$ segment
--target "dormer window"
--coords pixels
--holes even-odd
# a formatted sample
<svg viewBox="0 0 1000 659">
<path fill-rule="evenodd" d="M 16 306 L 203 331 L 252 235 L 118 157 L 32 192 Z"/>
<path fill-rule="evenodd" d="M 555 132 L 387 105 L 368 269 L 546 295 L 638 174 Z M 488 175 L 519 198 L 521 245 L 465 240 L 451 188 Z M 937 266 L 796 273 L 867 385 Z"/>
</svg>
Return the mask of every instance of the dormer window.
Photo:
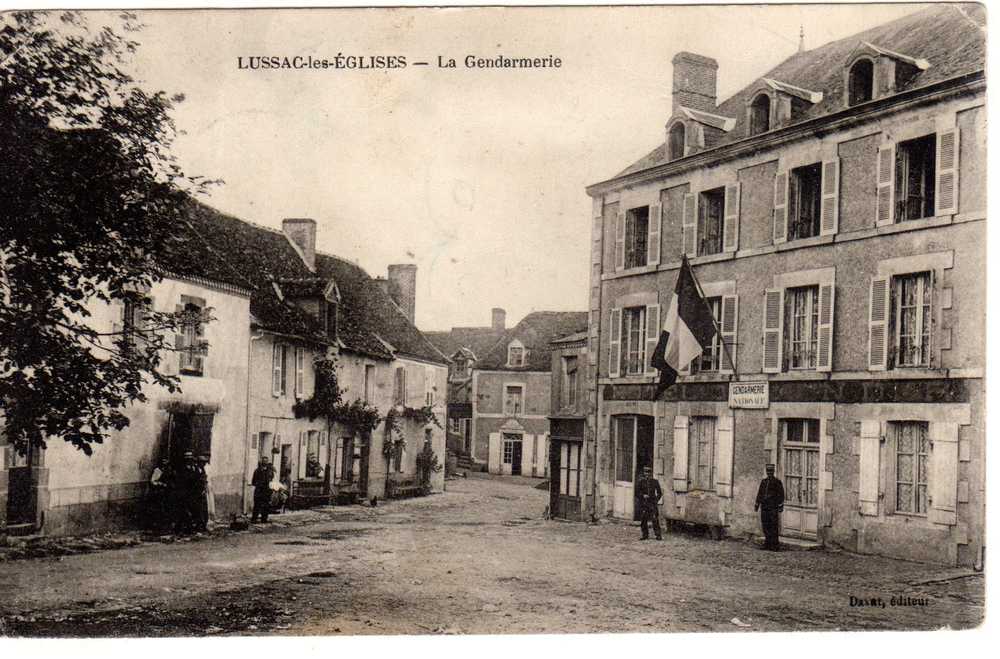
<svg viewBox="0 0 1000 659">
<path fill-rule="evenodd" d="M 525 360 L 525 350 L 523 344 L 519 341 L 515 340 L 508 345 L 508 353 L 507 366 L 512 367 L 523 367 Z"/>
<path fill-rule="evenodd" d="M 848 78 L 848 105 L 852 106 L 872 100 L 874 93 L 874 65 L 871 59 L 864 58 L 860 59 L 851 66 Z"/>
<path fill-rule="evenodd" d="M 771 104 L 769 94 L 761 93 L 752 102 L 750 108 L 750 135 L 756 135 L 770 130 Z"/>
<path fill-rule="evenodd" d="M 684 122 L 677 122 L 670 130 L 668 134 L 668 159 L 672 161 L 684 157 L 685 153 L 686 133 Z"/>
</svg>

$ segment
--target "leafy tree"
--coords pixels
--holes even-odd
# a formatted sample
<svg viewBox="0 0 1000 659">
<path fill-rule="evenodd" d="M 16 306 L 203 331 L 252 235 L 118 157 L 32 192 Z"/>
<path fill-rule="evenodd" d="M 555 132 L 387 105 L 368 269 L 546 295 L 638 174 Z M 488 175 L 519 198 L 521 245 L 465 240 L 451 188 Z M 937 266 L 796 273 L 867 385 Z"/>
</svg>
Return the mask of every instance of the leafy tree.
<svg viewBox="0 0 1000 659">
<path fill-rule="evenodd" d="M 165 339 L 194 318 L 143 309 L 149 287 L 161 278 L 171 253 L 172 233 L 184 220 L 180 212 L 188 194 L 198 192 L 210 182 L 183 174 L 169 152 L 175 129 L 169 112 L 182 97 L 144 91 L 127 71 L 129 59 L 139 45 L 132 38 L 141 27 L 132 13 L 101 14 L 106 25 L 94 26 L 80 12 L 13 12 L 0 15 L 0 427 L 22 454 L 30 444 L 44 448 L 46 437 L 62 438 L 86 453 L 129 422 L 123 411 L 130 403 L 146 401 L 144 389 L 156 385 L 175 391 L 180 380 L 160 372 L 160 352 L 170 347 Z M 118 328 L 95 327 L 90 310 L 98 303 L 126 304 L 138 310 L 135 324 Z"/>
</svg>

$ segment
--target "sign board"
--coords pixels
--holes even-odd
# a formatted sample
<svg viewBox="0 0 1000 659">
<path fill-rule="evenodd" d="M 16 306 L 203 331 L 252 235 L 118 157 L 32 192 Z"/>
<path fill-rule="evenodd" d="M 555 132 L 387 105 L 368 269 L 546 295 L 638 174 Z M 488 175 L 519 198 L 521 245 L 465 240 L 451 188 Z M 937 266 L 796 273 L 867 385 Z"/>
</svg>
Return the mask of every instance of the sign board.
<svg viewBox="0 0 1000 659">
<path fill-rule="evenodd" d="M 729 382 L 729 408 L 734 409 L 740 408 L 747 409 L 767 409 L 769 405 L 769 382 L 765 381 L 743 382 Z"/>
</svg>

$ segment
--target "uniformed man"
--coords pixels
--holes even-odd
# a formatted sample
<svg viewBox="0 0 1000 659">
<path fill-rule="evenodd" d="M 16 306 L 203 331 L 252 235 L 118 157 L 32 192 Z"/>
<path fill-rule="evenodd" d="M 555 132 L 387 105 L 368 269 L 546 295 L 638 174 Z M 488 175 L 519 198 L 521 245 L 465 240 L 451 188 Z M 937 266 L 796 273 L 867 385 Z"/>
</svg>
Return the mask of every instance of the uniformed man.
<svg viewBox="0 0 1000 659">
<path fill-rule="evenodd" d="M 259 519 L 266 524 L 270 512 L 272 492 L 270 485 L 275 476 L 275 472 L 267 456 L 261 456 L 260 462 L 253 475 L 251 483 L 254 489 L 253 502 L 253 508 L 251 522 L 256 523 Z"/>
<path fill-rule="evenodd" d="M 764 550 L 780 551 L 779 537 L 780 515 L 783 510 L 785 496 L 782 482 L 774 476 L 775 464 L 766 464 L 766 478 L 761 481 L 755 503 L 755 511 L 760 510 L 762 529 L 765 537 Z"/>
<path fill-rule="evenodd" d="M 653 478 L 651 468 L 647 466 L 643 468 L 641 477 L 636 487 L 636 497 L 639 508 L 640 527 L 642 535 L 640 540 L 646 540 L 649 536 L 648 522 L 652 521 L 656 540 L 662 540 L 658 506 L 662 497 L 662 489 L 657 479 Z"/>
</svg>

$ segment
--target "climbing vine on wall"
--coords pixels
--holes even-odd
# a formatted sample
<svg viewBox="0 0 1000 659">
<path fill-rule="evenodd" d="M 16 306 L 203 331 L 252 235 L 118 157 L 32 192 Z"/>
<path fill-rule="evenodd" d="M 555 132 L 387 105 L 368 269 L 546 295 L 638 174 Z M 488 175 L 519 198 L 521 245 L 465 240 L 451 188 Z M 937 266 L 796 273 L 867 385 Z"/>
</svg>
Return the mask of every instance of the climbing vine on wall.
<svg viewBox="0 0 1000 659">
<path fill-rule="evenodd" d="M 336 371 L 336 363 L 334 359 L 324 358 L 314 362 L 316 377 L 316 383 L 313 396 L 295 403 L 292 410 L 297 418 L 307 417 L 311 420 L 320 417 L 346 426 L 361 434 L 369 434 L 382 422 L 382 416 L 377 408 L 360 399 L 347 403 L 343 397 L 344 391 L 339 386 Z"/>
</svg>

